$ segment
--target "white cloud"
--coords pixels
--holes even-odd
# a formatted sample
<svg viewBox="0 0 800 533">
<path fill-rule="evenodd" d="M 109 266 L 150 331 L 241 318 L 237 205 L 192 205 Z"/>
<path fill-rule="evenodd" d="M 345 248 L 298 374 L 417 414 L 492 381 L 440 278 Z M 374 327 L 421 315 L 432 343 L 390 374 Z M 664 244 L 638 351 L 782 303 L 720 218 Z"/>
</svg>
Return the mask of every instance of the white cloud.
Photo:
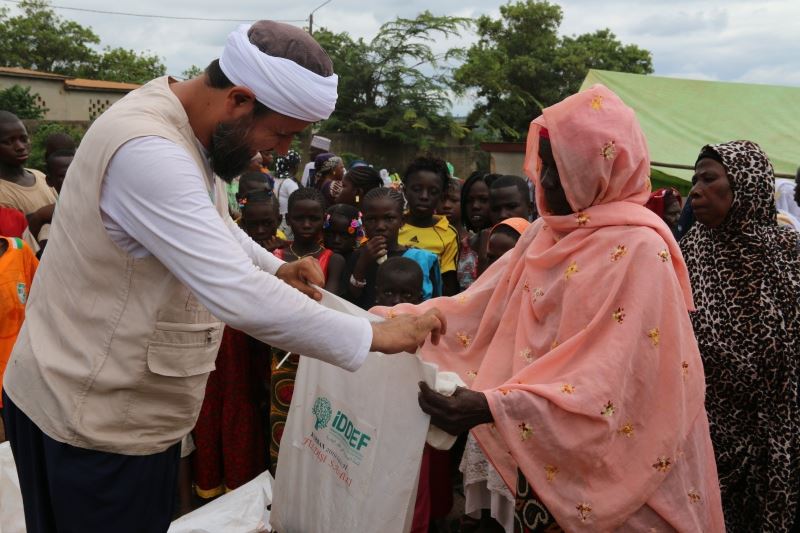
<svg viewBox="0 0 800 533">
<path fill-rule="evenodd" d="M 709 79 L 795 85 L 800 85 L 800 61 L 797 57 L 797 22 L 800 18 L 800 3 L 796 0 L 669 0 L 603 0 L 561 0 L 564 16 L 561 32 L 571 35 L 608 27 L 625 43 L 634 43 L 653 52 L 656 74 Z M 170 73 L 178 74 L 192 64 L 203 66 L 219 55 L 225 36 L 237 23 L 150 19 L 93 14 L 71 11 L 58 11 L 61 15 L 93 28 L 105 45 L 151 51 L 163 57 Z M 372 38 L 382 23 L 399 16 L 412 17 L 426 8 L 434 13 L 476 17 L 482 14 L 498 15 L 502 0 L 438 0 L 434 2 L 418 0 L 334 0 L 315 14 L 315 27 L 324 26 L 334 31 L 346 31 L 356 37 Z M 110 3 L 106 0 L 60 0 L 55 4 L 103 10 L 117 10 L 179 16 L 237 19 L 307 19 L 309 12 L 324 0 L 287 2 L 244 0 L 229 4 L 205 0 L 141 0 L 135 3 Z M 437 42 L 437 49 L 472 42 L 474 35 L 466 31 L 462 38 Z"/>
</svg>

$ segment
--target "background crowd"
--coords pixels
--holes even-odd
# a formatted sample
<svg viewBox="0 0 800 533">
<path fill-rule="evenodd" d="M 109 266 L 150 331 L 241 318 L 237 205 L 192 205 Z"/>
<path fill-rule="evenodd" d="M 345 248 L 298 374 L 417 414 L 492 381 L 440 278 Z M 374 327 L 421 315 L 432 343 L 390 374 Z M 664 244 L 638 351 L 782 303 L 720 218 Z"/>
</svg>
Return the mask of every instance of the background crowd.
<svg viewBox="0 0 800 533">
<path fill-rule="evenodd" d="M 706 376 L 706 403 L 727 526 L 732 531 L 788 531 L 795 524 L 800 483 L 800 332 L 799 191 L 791 180 L 776 180 L 767 156 L 752 142 L 738 141 L 700 147 L 689 198 L 670 188 L 650 192 L 646 205 L 669 228 L 685 258 L 696 309 L 690 316 Z M 318 260 L 326 278 L 325 288 L 365 309 L 419 303 L 441 296 L 455 296 L 466 290 L 515 246 L 538 216 L 535 185 L 527 178 L 476 171 L 461 180 L 447 162 L 426 154 L 415 159 L 395 178 L 365 161 L 343 162 L 328 139 L 316 135 L 311 141 L 308 162 L 297 152 L 256 154 L 249 170 L 227 186 L 230 214 L 254 241 L 288 263 L 310 256 Z M 181 512 L 244 484 L 268 467 L 273 473 L 280 458 L 280 445 L 300 356 L 275 349 L 227 326 L 197 424 L 183 442 L 180 494 Z M 24 306 L 39 260 L 45 260 L 49 226 L 58 209 L 58 193 L 76 148 L 70 137 L 55 135 L 47 139 L 44 169 L 26 168 L 31 146 L 25 126 L 12 113 L 0 113 L 0 378 L 24 317 Z M 503 519 L 478 508 L 452 521 L 453 494 L 466 492 L 474 478 L 468 458 L 474 446 L 464 435 L 449 453 L 425 447 L 413 531 L 501 531 Z M 648 341 L 657 345 L 670 328 L 651 330 Z M 628 252 L 621 244 L 615 249 L 620 258 Z M 550 143 L 544 127 L 540 137 Z M 263 312 L 280 313 L 280 307 Z M 540 187 L 550 187 L 543 177 Z"/>
</svg>

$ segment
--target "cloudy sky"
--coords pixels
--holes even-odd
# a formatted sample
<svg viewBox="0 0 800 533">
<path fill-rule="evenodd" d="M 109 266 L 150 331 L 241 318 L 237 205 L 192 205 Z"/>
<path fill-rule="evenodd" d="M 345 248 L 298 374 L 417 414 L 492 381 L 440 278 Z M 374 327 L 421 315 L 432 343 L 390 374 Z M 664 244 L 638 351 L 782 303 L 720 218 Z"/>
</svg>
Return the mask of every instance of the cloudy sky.
<svg viewBox="0 0 800 533">
<path fill-rule="evenodd" d="M 565 15 L 560 31 L 569 36 L 608 27 L 625 43 L 633 43 L 652 51 L 656 75 L 704 79 L 800 86 L 800 0 L 727 0 L 714 2 L 695 0 L 559 0 Z M 205 65 L 219 54 L 226 35 L 237 23 L 218 19 L 254 20 L 264 18 L 292 21 L 298 25 L 307 24 L 308 13 L 325 0 L 297 0 L 289 2 L 245 0 L 223 2 L 208 0 L 141 0 L 123 4 L 105 0 L 51 0 L 54 6 L 123 11 L 170 16 L 212 18 L 213 22 L 146 18 L 57 10 L 60 15 L 91 27 L 100 37 L 103 44 L 150 51 L 162 57 L 171 74 L 179 74 L 190 65 Z M 506 2 L 495 0 L 333 0 L 315 13 L 315 27 L 324 26 L 335 31 L 346 31 L 357 37 L 373 38 L 381 24 L 397 16 L 412 17 L 424 9 L 440 14 L 474 17 L 484 14 L 499 16 L 499 6 Z M 440 45 L 468 44 L 475 36 L 466 32 L 461 39 Z M 461 111 L 465 103 L 457 103 L 455 111 Z M 0 0 L 0 5 L 14 6 Z"/>
</svg>

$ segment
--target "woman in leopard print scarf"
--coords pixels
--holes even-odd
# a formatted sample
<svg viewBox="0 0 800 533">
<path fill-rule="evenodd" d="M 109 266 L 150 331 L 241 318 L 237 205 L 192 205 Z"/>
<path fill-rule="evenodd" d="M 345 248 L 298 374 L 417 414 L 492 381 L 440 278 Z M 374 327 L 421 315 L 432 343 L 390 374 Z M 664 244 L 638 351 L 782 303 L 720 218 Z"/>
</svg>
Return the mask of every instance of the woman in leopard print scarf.
<svg viewBox="0 0 800 533">
<path fill-rule="evenodd" d="M 798 257 L 798 232 L 777 225 L 774 195 L 775 178 L 772 165 L 759 146 L 746 140 L 706 146 L 697 160 L 690 199 L 698 222 L 680 243 L 689 271 L 697 310 L 691 316 L 706 371 L 707 386 L 706 403 L 717 460 L 727 530 L 734 532 L 789 531 L 795 523 L 800 485 L 800 408 L 797 400 L 800 374 L 800 263 Z"/>
</svg>

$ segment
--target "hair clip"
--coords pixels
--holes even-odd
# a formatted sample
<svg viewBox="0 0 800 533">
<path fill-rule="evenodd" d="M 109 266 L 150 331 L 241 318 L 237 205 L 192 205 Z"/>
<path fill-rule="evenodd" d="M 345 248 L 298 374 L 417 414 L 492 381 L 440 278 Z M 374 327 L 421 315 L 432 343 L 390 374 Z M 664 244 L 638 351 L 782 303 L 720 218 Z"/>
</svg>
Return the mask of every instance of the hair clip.
<svg viewBox="0 0 800 533">
<path fill-rule="evenodd" d="M 245 197 L 243 198 L 241 198 L 238 202 L 238 206 L 240 210 L 244 208 L 246 206 L 247 202 L 247 198 Z"/>
<path fill-rule="evenodd" d="M 330 219 L 331 221 L 331 214 L 326 214 L 325 219 L 323 223 L 323 229 L 329 229 L 331 226 Z"/>
</svg>

